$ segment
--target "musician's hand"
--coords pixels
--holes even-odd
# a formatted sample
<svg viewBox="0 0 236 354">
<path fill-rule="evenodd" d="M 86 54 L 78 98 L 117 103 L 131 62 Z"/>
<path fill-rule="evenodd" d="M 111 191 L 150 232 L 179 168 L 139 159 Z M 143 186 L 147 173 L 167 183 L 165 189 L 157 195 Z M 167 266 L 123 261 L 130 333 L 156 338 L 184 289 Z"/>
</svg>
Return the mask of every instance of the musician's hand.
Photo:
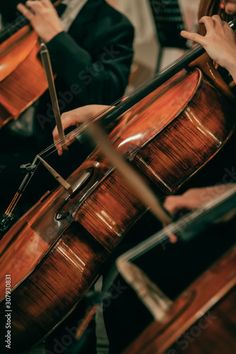
<svg viewBox="0 0 236 354">
<path fill-rule="evenodd" d="M 204 24 L 206 28 L 206 34 L 205 36 L 195 33 L 188 32 L 186 31 L 182 31 L 181 34 L 184 38 L 191 40 L 198 43 L 203 46 L 211 58 L 219 65 L 227 69 L 236 81 L 236 36 L 233 30 L 229 26 L 226 22 L 222 21 L 218 14 L 211 17 L 203 16 L 199 22 Z"/>
<path fill-rule="evenodd" d="M 32 26 L 38 35 L 46 42 L 50 41 L 51 39 L 64 30 L 62 23 L 53 5 L 50 0 L 35 0 L 31 1 L 26 1 L 25 5 L 21 3 L 16 7 L 30 22 Z"/>
<path fill-rule="evenodd" d="M 82 107 L 81 107 L 62 114 L 62 123 L 64 131 L 68 128 L 70 127 L 74 127 L 82 123 L 86 122 L 99 115 L 111 108 L 110 106 L 100 105 L 90 105 Z M 57 149 L 59 155 L 62 155 L 63 151 L 62 147 L 59 141 L 59 136 L 57 127 L 55 127 L 53 131 L 53 139 Z M 74 141 L 76 136 L 75 133 L 72 132 L 67 135 L 66 140 L 66 144 L 69 145 Z"/>
<path fill-rule="evenodd" d="M 212 187 L 199 188 L 191 189 L 181 195 L 171 196 L 167 197 L 164 203 L 164 207 L 172 214 L 176 214 L 183 210 L 190 210 L 188 211 L 194 210 L 200 208 L 205 204 L 216 198 L 234 186 L 233 184 L 226 184 L 224 185 L 219 185 Z"/>
</svg>

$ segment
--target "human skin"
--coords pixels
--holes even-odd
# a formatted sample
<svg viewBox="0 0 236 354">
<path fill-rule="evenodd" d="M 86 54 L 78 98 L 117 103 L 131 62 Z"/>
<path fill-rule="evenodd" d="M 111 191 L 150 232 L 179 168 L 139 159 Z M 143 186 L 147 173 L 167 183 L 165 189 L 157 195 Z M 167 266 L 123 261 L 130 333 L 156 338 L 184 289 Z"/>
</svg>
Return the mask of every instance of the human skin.
<svg viewBox="0 0 236 354">
<path fill-rule="evenodd" d="M 25 5 L 21 3 L 17 6 L 18 11 L 27 18 L 30 22 L 35 31 L 43 41 L 48 42 L 52 39 L 58 34 L 64 30 L 62 23 L 55 9 L 50 0 L 35 0 L 33 1 L 27 1 Z"/>
</svg>

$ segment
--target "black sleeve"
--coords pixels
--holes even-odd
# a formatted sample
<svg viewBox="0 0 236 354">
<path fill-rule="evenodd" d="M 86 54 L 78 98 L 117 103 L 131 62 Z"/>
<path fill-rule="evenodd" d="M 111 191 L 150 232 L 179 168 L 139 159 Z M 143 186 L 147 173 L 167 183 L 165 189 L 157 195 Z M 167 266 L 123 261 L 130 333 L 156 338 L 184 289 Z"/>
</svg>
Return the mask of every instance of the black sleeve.
<svg viewBox="0 0 236 354">
<path fill-rule="evenodd" d="M 113 30 L 106 36 L 106 40 L 102 44 L 94 42 L 95 50 L 92 58 L 90 53 L 77 44 L 73 38 L 69 34 L 62 32 L 52 39 L 48 44 L 49 51 L 52 59 L 54 69 L 60 78 L 62 78 L 66 86 L 74 95 L 80 105 L 93 103 L 108 104 L 112 104 L 123 95 L 125 89 L 128 83 L 128 79 L 133 55 L 133 45 L 134 31 L 131 24 L 128 21 L 125 26 L 115 26 Z"/>
</svg>

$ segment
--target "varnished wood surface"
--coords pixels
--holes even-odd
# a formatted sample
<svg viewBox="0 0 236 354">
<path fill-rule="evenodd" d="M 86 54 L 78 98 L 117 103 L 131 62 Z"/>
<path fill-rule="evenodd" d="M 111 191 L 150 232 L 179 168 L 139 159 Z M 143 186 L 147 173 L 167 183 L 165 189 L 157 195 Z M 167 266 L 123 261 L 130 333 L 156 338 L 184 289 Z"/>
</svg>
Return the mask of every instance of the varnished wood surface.
<svg viewBox="0 0 236 354">
<path fill-rule="evenodd" d="M 134 159 L 135 164 L 141 171 L 155 182 L 161 190 L 168 193 L 176 191 L 188 178 L 194 174 L 217 153 L 230 137 L 234 128 L 233 110 L 229 109 L 221 94 L 208 83 L 202 76 L 199 70 L 195 70 L 189 77 L 182 73 L 182 80 L 178 78 L 177 85 L 171 88 L 166 95 L 163 91 L 160 98 L 158 92 L 156 97 L 150 94 L 150 101 L 146 98 L 144 107 L 141 100 L 141 109 L 138 113 L 136 107 L 132 108 L 134 114 L 129 119 L 127 126 L 122 128 L 118 139 L 114 142 L 117 149 L 124 154 L 129 154 L 129 159 Z M 188 105 L 185 104 L 188 99 L 190 100 Z M 215 114 L 214 119 L 211 112 Z"/>
<path fill-rule="evenodd" d="M 203 77 L 198 69 L 187 75 L 184 72 L 180 75 L 177 76 L 173 84 L 168 85 L 167 88 L 158 89 L 149 95 L 136 105 L 129 112 L 131 116 L 123 131 L 119 135 L 115 142 L 115 145 L 122 154 L 134 154 L 137 150 L 145 145 L 159 134 L 183 112 L 196 93 Z"/>
<path fill-rule="evenodd" d="M 38 38 L 35 32 L 32 32 L 29 26 L 25 26 L 20 30 L 13 35 L 7 40 L 0 44 L 0 57 L 1 61 L 0 74 L 0 82 L 1 82 L 12 73 L 13 73 L 16 68 L 24 61 L 38 42 Z"/>
<path fill-rule="evenodd" d="M 232 354 L 236 352 L 236 286 L 232 291 L 231 291 L 216 305 L 203 317 L 194 324 L 177 342 L 167 353 L 171 354 L 175 352 L 181 354 L 200 354 L 198 353 L 210 354 L 214 353 L 217 354 Z"/>
<path fill-rule="evenodd" d="M 99 274 L 101 268 L 113 250 L 132 226 L 146 211 L 134 195 L 130 193 L 125 183 L 100 154 L 97 150 L 69 177 L 69 182 L 74 185 L 83 172 L 91 171 L 91 175 L 84 185 L 69 199 L 67 194 L 61 187 L 44 198 L 9 231 L 0 242 L 0 298 L 2 311 L 4 304 L 4 275 L 11 272 L 14 307 L 13 330 L 15 347 L 19 348 L 27 343 L 31 345 L 50 332 L 72 309 Z M 148 96 L 127 113 L 129 119 L 124 115 L 122 122 L 111 135 L 114 144 L 146 177 L 151 184 L 155 185 L 159 193 L 175 190 L 208 162 L 221 148 L 233 132 L 234 124 L 229 113 L 230 105 L 226 107 L 216 91 L 202 76 L 198 69 L 188 75 L 185 71 L 177 75 L 177 81 L 171 80 L 169 92 L 166 83 L 163 89 L 159 88 Z M 58 219 L 58 214 L 63 213 L 64 217 Z M 27 337 L 27 342 L 22 339 Z"/>
<path fill-rule="evenodd" d="M 236 247 L 235 247 L 217 262 L 188 288 L 174 303 L 166 317 L 162 323 L 153 322 L 140 336 L 123 354 L 157 354 L 162 353 L 175 354 L 233 354 L 236 350 Z"/>
<path fill-rule="evenodd" d="M 0 45 L 0 58 L 1 62 L 0 73 L 1 90 L 0 101 L 0 127 L 6 124 L 11 119 L 16 118 L 43 94 L 47 88 L 47 83 L 43 68 L 39 56 L 39 48 L 38 38 L 35 32 L 32 31 L 29 26 L 25 26 Z"/>
<path fill-rule="evenodd" d="M 29 277 L 26 279 L 13 291 L 11 300 L 13 308 L 12 319 L 12 352 L 18 353 L 23 349 L 27 348 L 41 339 L 71 312 L 76 304 L 95 281 L 103 263 L 108 257 L 107 252 L 92 239 L 90 235 L 77 224 L 73 224 L 64 233 L 47 256 L 35 268 Z M 2 301 L 0 307 L 0 313 L 4 315 L 4 301 Z M 11 275 L 13 280 L 16 273 L 15 269 L 6 273 Z M 1 328 L 0 338 L 4 338 L 4 329 Z M 21 266 L 26 260 L 21 259 Z M 0 353 L 4 353 L 4 348 L 2 348 Z M 1 282 L 5 280 L 1 278 Z"/>
</svg>

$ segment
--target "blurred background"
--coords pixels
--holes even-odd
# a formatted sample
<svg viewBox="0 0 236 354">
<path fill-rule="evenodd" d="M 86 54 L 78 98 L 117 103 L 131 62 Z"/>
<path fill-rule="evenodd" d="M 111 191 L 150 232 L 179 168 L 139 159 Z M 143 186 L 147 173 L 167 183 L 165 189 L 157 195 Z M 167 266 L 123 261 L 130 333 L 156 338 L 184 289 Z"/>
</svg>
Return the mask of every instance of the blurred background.
<svg viewBox="0 0 236 354">
<path fill-rule="evenodd" d="M 167 66 L 183 54 L 185 49 L 174 46 L 178 43 L 179 32 L 183 27 L 189 30 L 195 30 L 197 26 L 197 14 L 200 0 L 178 0 L 180 1 L 170 0 L 161 1 L 155 0 L 131 0 L 127 1 L 119 0 L 108 0 L 109 3 L 128 16 L 135 27 L 136 32 L 135 43 L 135 54 L 130 85 L 128 89 L 129 91 L 135 88 L 144 81 L 151 79 L 155 72 Z M 174 34 L 175 38 L 173 38 L 173 33 L 170 33 L 173 43 L 166 43 L 166 46 L 162 49 L 160 36 L 168 34 L 168 28 L 170 23 L 172 28 L 175 21 L 177 22 Z M 158 25 L 162 24 L 161 28 L 156 25 L 158 19 Z M 158 64 L 159 55 L 162 58 Z"/>
</svg>

